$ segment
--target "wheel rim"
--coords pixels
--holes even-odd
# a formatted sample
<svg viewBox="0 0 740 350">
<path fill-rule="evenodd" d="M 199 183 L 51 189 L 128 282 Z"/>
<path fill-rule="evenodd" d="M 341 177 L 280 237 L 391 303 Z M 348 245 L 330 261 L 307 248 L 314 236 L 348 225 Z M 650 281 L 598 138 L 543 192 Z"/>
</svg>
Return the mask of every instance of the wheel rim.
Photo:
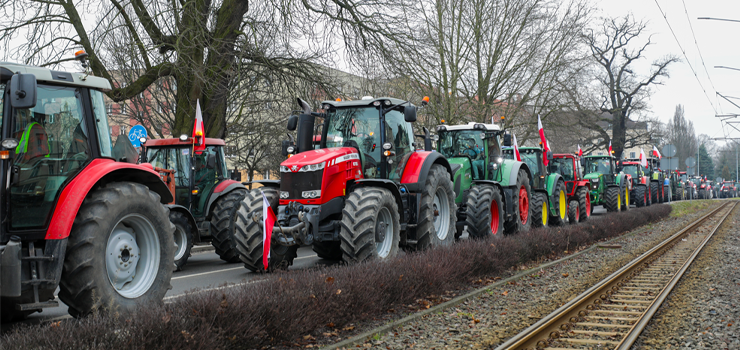
<svg viewBox="0 0 740 350">
<path fill-rule="evenodd" d="M 138 214 L 129 214 L 120 220 L 115 226 L 109 237 L 106 247 L 106 268 L 109 281 L 119 295 L 128 298 L 136 298 L 147 292 L 156 279 L 160 260 L 160 244 L 157 233 L 152 224 L 147 218 Z"/>
<path fill-rule="evenodd" d="M 176 224 L 176 229 L 174 233 L 174 241 L 177 247 L 174 260 L 177 261 L 181 259 L 184 255 L 187 247 L 187 235 L 182 227 Z"/>
<path fill-rule="evenodd" d="M 526 188 L 522 185 L 519 192 L 519 211 L 521 222 L 522 224 L 526 224 L 528 219 L 529 209 L 529 201 L 528 194 Z"/>
<path fill-rule="evenodd" d="M 626 208 L 629 208 L 629 190 L 626 186 L 625 188 L 625 204 Z"/>
<path fill-rule="evenodd" d="M 376 247 L 377 253 L 380 258 L 387 258 L 392 248 L 393 238 L 393 228 L 392 216 L 388 208 L 382 207 L 379 212 L 376 222 Z"/>
<path fill-rule="evenodd" d="M 590 196 L 588 193 L 586 196 L 586 216 L 589 217 L 590 217 L 591 213 L 591 207 Z"/>
<path fill-rule="evenodd" d="M 436 190 L 433 203 L 434 215 L 434 226 L 437 237 L 441 240 L 445 240 L 449 233 L 450 221 L 450 209 L 447 192 L 441 187 Z"/>
<path fill-rule="evenodd" d="M 560 219 L 564 220 L 566 218 L 567 212 L 567 204 L 564 191 L 561 190 L 559 195 Z"/>
<path fill-rule="evenodd" d="M 621 195 L 618 194 L 617 197 L 617 209 L 618 211 L 621 210 Z"/>
<path fill-rule="evenodd" d="M 491 231 L 493 235 L 496 235 L 498 232 L 500 222 L 499 211 L 498 203 L 496 201 L 492 201 L 491 206 L 490 204 L 491 212 Z"/>
<path fill-rule="evenodd" d="M 576 223 L 579 222 L 580 218 L 580 210 L 578 206 L 576 206 L 575 221 Z"/>
<path fill-rule="evenodd" d="M 549 215 L 547 208 L 547 204 L 544 200 L 543 202 L 542 209 L 542 224 L 543 226 L 547 226 L 548 215 Z"/>
</svg>

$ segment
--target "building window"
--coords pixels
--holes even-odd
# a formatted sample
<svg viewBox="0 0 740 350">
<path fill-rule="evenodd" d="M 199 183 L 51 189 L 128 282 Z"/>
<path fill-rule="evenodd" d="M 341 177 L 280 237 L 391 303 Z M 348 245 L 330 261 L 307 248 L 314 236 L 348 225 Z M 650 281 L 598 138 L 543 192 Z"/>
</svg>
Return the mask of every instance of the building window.
<svg viewBox="0 0 740 350">
<path fill-rule="evenodd" d="M 225 152 L 225 157 L 228 158 L 232 158 L 237 157 L 237 147 L 232 145 L 233 146 L 229 146 L 227 145 L 224 150 Z"/>
<path fill-rule="evenodd" d="M 630 152 L 630 158 L 636 158 L 636 156 L 635 152 Z"/>
<path fill-rule="evenodd" d="M 121 114 L 126 114 L 127 112 L 127 105 L 124 101 L 124 103 L 120 104 Z"/>
<path fill-rule="evenodd" d="M 602 154 L 603 156 L 603 152 L 598 152 L 597 155 L 601 156 Z"/>
<path fill-rule="evenodd" d="M 113 108 L 112 104 L 107 104 L 106 107 L 106 113 L 108 114 L 112 114 L 113 112 Z"/>
</svg>

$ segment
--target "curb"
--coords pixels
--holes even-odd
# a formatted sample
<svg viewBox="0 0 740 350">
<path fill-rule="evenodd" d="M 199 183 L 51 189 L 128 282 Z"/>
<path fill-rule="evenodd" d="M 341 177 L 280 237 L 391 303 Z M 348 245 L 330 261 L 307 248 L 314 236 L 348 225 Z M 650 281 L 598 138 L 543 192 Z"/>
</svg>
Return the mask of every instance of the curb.
<svg viewBox="0 0 740 350">
<path fill-rule="evenodd" d="M 191 254 L 201 253 L 206 252 L 210 252 L 215 251 L 215 249 L 212 245 L 208 244 L 209 245 L 194 245 L 191 249 Z"/>
<path fill-rule="evenodd" d="M 375 328 L 334 344 L 320 348 L 323 350 L 336 350 L 344 347 L 348 348 L 377 334 L 384 334 L 397 327 L 405 324 L 432 313 L 438 312 L 457 305 L 469 299 L 484 293 L 491 289 L 505 284 L 510 281 L 519 279 L 540 270 L 571 259 L 577 257 L 586 252 L 599 248 L 597 245 L 609 244 L 628 235 L 633 235 L 633 231 L 637 229 L 655 223 L 650 223 L 634 229 L 622 235 L 613 238 L 605 242 L 594 243 L 589 247 L 580 251 L 564 257 L 538 266 L 519 273 L 486 286 L 482 287 L 443 303 L 437 305 L 423 311 L 412 314 L 401 319 Z M 670 218 L 669 216 L 657 222 Z"/>
</svg>

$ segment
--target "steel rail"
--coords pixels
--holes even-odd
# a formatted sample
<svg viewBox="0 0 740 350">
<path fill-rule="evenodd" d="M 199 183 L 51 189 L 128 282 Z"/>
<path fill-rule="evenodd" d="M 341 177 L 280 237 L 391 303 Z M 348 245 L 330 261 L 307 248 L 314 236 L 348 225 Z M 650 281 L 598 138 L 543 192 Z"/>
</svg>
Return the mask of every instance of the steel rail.
<svg viewBox="0 0 740 350">
<path fill-rule="evenodd" d="M 630 278 L 634 277 L 649 264 L 656 260 L 677 243 L 690 232 L 703 224 L 709 219 L 730 205 L 734 208 L 735 202 L 729 202 L 722 205 L 708 213 L 646 252 L 593 286 L 580 295 L 499 346 L 495 350 L 514 349 L 540 349 L 549 346 L 551 341 L 559 338 L 567 332 L 573 332 L 574 324 L 591 314 L 593 318 L 607 318 L 593 315 L 600 312 L 604 314 L 605 310 L 595 310 L 610 297 L 619 293 L 627 293 L 623 298 L 628 299 L 630 292 L 625 290 L 638 287 L 627 287 L 626 284 L 634 284 L 634 282 L 628 282 Z M 634 321 L 630 329 L 636 328 L 637 319 L 626 317 L 611 317 L 612 320 L 627 320 Z M 619 341 L 603 341 L 607 343 L 617 345 Z M 583 339 L 584 344 L 591 342 Z"/>
</svg>

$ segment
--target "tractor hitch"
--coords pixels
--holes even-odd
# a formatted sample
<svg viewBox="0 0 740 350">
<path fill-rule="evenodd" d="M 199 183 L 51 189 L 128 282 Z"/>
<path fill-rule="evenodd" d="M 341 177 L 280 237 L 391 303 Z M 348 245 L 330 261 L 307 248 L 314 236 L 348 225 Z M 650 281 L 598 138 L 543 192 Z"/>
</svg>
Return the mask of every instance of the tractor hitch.
<svg viewBox="0 0 740 350">
<path fill-rule="evenodd" d="M 272 233 L 273 240 L 277 243 L 281 245 L 290 246 L 298 244 L 294 236 L 304 230 L 306 226 L 305 222 L 300 222 L 295 225 L 286 227 L 282 227 L 278 222 L 275 223 L 278 225 L 273 226 Z M 252 220 L 264 229 L 261 213 L 254 213 L 252 216 Z"/>
</svg>

